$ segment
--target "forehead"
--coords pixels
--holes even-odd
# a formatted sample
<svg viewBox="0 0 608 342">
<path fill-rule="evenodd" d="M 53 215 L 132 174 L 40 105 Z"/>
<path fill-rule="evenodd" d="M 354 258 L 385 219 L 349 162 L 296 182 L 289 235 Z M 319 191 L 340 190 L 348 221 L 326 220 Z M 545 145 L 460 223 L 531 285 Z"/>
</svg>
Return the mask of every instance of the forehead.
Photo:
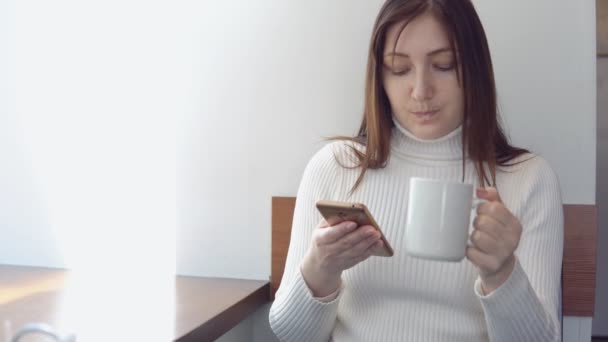
<svg viewBox="0 0 608 342">
<path fill-rule="evenodd" d="M 404 21 L 393 24 L 387 31 L 384 53 L 392 52 L 394 48 L 396 52 L 410 55 L 417 54 L 424 54 L 439 48 L 450 47 L 450 41 L 445 29 L 439 20 L 432 14 L 427 12 L 413 19 L 404 27 Z M 396 47 L 395 42 L 398 38 Z"/>
</svg>

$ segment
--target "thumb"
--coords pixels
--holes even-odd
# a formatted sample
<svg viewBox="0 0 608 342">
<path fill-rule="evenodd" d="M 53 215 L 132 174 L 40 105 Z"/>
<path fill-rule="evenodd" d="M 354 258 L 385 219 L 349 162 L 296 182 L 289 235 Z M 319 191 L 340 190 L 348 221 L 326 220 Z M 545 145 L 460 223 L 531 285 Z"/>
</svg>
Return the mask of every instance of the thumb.
<svg viewBox="0 0 608 342">
<path fill-rule="evenodd" d="M 477 197 L 490 201 L 496 201 L 500 203 L 503 203 L 497 190 L 495 187 L 484 187 L 486 188 L 479 187 L 476 192 L 477 196 Z"/>
</svg>

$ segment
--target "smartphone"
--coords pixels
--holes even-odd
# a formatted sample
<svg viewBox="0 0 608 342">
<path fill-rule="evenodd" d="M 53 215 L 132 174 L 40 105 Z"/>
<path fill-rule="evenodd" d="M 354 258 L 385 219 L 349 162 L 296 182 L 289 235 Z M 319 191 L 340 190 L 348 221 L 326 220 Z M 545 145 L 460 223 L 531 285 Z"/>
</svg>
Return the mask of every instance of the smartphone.
<svg viewBox="0 0 608 342">
<path fill-rule="evenodd" d="M 383 244 L 383 250 L 378 254 L 373 254 L 380 256 L 390 257 L 394 255 L 394 251 L 386 239 L 375 220 L 368 209 L 364 204 L 358 203 L 341 202 L 321 200 L 316 202 L 316 207 L 331 227 L 343 221 L 351 221 L 355 222 L 360 226 L 367 225 L 371 225 L 380 233 Z"/>
</svg>

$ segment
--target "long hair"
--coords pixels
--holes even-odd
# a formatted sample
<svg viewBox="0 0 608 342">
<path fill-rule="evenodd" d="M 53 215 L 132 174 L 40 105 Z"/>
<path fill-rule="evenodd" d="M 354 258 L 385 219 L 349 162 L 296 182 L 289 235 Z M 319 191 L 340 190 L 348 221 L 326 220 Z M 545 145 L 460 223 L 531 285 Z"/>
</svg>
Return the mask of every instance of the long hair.
<svg viewBox="0 0 608 342">
<path fill-rule="evenodd" d="M 418 16 L 427 12 L 431 13 L 440 21 L 448 35 L 456 62 L 457 71 L 464 95 L 464 113 L 462 127 L 462 178 L 464 182 L 466 153 L 474 163 L 480 186 L 496 185 L 496 166 L 507 166 L 511 160 L 529 151 L 510 145 L 501 127 L 497 105 L 496 87 L 490 53 L 485 33 L 480 20 L 470 0 L 387 0 L 382 7 L 375 22 L 369 48 L 365 85 L 365 100 L 363 117 L 358 134 L 354 137 L 335 137 L 331 140 L 345 140 L 357 142 L 365 146 L 364 153 L 351 145 L 355 157 L 358 161 L 356 167 L 362 170 L 352 189 L 351 193 L 360 185 L 367 170 L 385 167 L 389 156 L 391 131 L 394 126 L 389 99 L 385 91 L 382 78 L 383 57 L 388 29 L 398 23 L 408 23 Z M 488 165 L 489 173 L 484 167 L 484 163 Z"/>
</svg>

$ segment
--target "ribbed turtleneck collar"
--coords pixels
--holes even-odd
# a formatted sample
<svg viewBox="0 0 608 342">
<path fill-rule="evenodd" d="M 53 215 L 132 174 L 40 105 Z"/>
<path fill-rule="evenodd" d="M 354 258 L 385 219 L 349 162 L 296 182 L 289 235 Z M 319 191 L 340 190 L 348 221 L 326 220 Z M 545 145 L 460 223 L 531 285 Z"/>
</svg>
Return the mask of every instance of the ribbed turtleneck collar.
<svg viewBox="0 0 608 342">
<path fill-rule="evenodd" d="M 460 126 L 445 136 L 435 139 L 426 140 L 418 138 L 399 124 L 397 120 L 393 118 L 395 126 L 392 131 L 391 146 L 394 152 L 407 157 L 425 160 L 442 161 L 451 161 L 462 160 L 462 126 Z"/>
</svg>

